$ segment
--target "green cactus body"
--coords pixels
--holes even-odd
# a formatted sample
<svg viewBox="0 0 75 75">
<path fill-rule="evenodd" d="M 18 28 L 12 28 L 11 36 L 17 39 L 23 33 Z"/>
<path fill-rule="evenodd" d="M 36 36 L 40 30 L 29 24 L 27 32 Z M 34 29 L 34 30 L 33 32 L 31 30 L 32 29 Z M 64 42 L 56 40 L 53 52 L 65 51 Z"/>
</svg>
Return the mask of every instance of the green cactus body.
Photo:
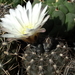
<svg viewBox="0 0 75 75">
<path fill-rule="evenodd" d="M 45 0 L 49 5 L 56 2 L 56 0 Z"/>
<path fill-rule="evenodd" d="M 65 14 L 61 11 L 57 9 L 54 11 L 53 12 L 51 16 L 54 23 L 54 25 L 52 31 L 51 30 L 50 35 L 53 35 L 54 37 L 54 34 L 61 33 L 63 33 L 64 26 L 65 20 Z M 61 15 L 61 16 L 60 17 L 60 15 Z M 59 33 L 59 31 L 60 31 L 60 32 Z"/>
<path fill-rule="evenodd" d="M 49 6 L 49 14 L 51 14 L 52 16 L 52 14 L 55 9 L 55 7 L 53 6 Z"/>
<path fill-rule="evenodd" d="M 66 15 L 66 22 L 67 26 L 66 24 L 67 28 L 66 26 L 67 30 L 67 31 L 72 30 L 75 26 L 75 19 L 74 21 L 75 17 L 75 14 L 69 13 L 67 14 Z"/>
<path fill-rule="evenodd" d="M 66 6 L 62 4 L 58 6 L 58 10 L 60 10 L 65 14 L 67 14 L 69 12 Z"/>
<path fill-rule="evenodd" d="M 53 22 L 53 26 L 52 30 L 50 30 L 49 34 L 50 32 L 50 36 L 55 36 L 53 35 L 57 36 L 55 35 L 61 36 L 65 36 L 63 37 L 67 36 L 68 36 L 68 34 L 69 30 L 72 34 L 73 32 L 71 31 L 75 31 L 74 27 L 75 29 L 75 19 L 74 21 L 75 17 L 74 18 L 75 10 L 75 3 L 67 0 L 66 1 L 64 0 L 56 0 L 55 2 L 51 3 L 50 2 L 50 6 L 47 2 L 48 1 L 50 0 L 47 0 L 47 1 L 43 2 L 49 6 L 48 10 L 49 8 L 49 13 L 51 17 L 50 19 L 52 19 L 54 23 Z M 52 5 L 51 6 L 51 4 L 52 4 Z M 52 8 L 53 8 L 53 9 L 52 10 Z M 69 13 L 70 13 L 70 14 L 69 15 Z M 62 33 L 63 33 L 63 34 L 62 35 Z M 66 36 L 66 34 L 67 34 L 67 35 Z"/>
<path fill-rule="evenodd" d="M 75 10 L 74 5 L 75 7 L 74 3 L 70 2 L 66 1 L 68 2 L 64 1 L 64 5 L 68 8 L 69 12 L 70 13 L 74 13 L 75 15 Z"/>
<path fill-rule="evenodd" d="M 57 9 L 52 13 L 52 19 L 54 19 L 54 25 L 63 25 L 65 21 L 65 14 L 61 11 Z M 60 15 L 61 15 L 61 16 L 60 17 Z"/>
</svg>

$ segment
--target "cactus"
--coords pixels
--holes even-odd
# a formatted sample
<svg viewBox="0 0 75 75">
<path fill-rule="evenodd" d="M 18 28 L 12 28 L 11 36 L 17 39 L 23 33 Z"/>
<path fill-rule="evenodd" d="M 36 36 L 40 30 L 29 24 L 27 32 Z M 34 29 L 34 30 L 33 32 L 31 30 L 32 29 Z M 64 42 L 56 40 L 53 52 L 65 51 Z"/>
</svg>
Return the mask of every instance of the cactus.
<svg viewBox="0 0 75 75">
<path fill-rule="evenodd" d="M 50 33 L 50 37 L 51 35 L 54 36 L 61 35 L 61 36 L 65 34 L 68 34 L 70 31 L 72 35 L 73 32 L 75 32 L 75 3 L 73 1 L 69 0 L 44 0 L 43 4 L 44 4 L 48 5 L 49 9 L 48 8 L 50 16 L 50 20 L 51 20 L 54 22 L 50 24 L 52 28 L 51 31 L 49 28 L 50 32 L 49 30 Z"/>
<path fill-rule="evenodd" d="M 71 55 L 71 51 L 73 50 L 67 46 L 69 45 L 65 42 L 61 42 L 60 40 L 55 40 L 55 39 L 54 37 L 53 41 L 51 37 L 44 36 L 47 37 L 45 40 L 38 38 L 38 43 L 36 44 L 27 44 L 20 41 L 22 40 L 17 40 L 20 42 L 15 41 L 11 42 L 7 42 L 6 43 L 7 39 L 3 38 L 0 37 L 0 75 L 62 75 L 66 73 L 66 69 L 68 65 L 66 65 L 70 63 L 74 63 L 75 61 L 71 62 L 71 61 L 74 57 L 73 58 L 74 54 L 73 51 Z M 51 15 L 51 19 L 48 21 L 51 21 L 47 24 L 51 23 L 50 24 L 52 23 L 52 25 L 47 25 L 49 26 L 53 26 L 49 29 L 53 29 L 49 31 L 50 33 L 50 35 L 54 33 L 57 35 L 57 31 L 58 33 L 62 32 L 66 32 L 72 30 L 74 28 L 75 24 L 74 22 L 75 14 L 74 8 L 72 9 L 71 9 L 73 5 L 75 8 L 75 3 L 69 2 L 71 1 L 59 0 L 43 0 L 41 1 L 45 4 L 48 4 L 49 8 L 49 14 Z M 3 17 L 4 14 L 9 12 L 4 12 L 4 10 L 2 10 L 3 14 L 0 17 Z M 4 33 L 0 32 L 0 35 Z M 42 40 L 42 42 L 39 41 Z M 69 3 L 71 4 L 68 4 Z"/>
<path fill-rule="evenodd" d="M 75 67 L 75 59 L 74 59 L 70 61 L 66 67 L 64 73 L 64 75 L 74 75 L 75 73 L 75 69 L 74 71 Z"/>
<path fill-rule="evenodd" d="M 26 46 L 24 53 L 22 56 L 22 64 L 26 70 L 27 71 L 27 75 L 58 75 L 63 74 L 63 70 L 65 67 L 69 62 L 71 60 L 69 50 L 70 50 L 68 46 L 67 48 L 67 45 L 61 44 L 57 45 L 57 47 L 52 50 L 50 50 L 51 46 L 50 48 L 51 44 L 49 36 L 47 39 L 46 37 L 46 41 L 42 44 L 44 45 L 40 44 L 36 45 L 38 46 L 30 45 L 30 44 Z"/>
<path fill-rule="evenodd" d="M 13 45 L 15 44 L 4 42 L 4 39 L 0 38 L 0 75 L 16 75 L 18 70 L 17 71 L 18 65 L 18 63 L 16 59 L 17 57 L 17 53 L 15 49 L 16 49 L 16 46 Z M 14 48 L 11 47 L 14 46 Z M 14 62 L 15 62 L 15 63 L 14 64 Z"/>
<path fill-rule="evenodd" d="M 17 75 L 18 69 L 18 63 L 16 59 L 17 59 L 17 55 L 18 51 L 17 53 L 18 49 L 17 51 L 18 46 L 19 45 L 15 42 L 10 43 L 12 42 L 7 42 L 6 39 L 1 37 L 1 34 L 5 33 L 0 30 L 0 75 Z M 3 17 L 4 17 L 5 14 L 7 14 L 9 9 L 13 7 L 11 5 L 1 4 L 0 5 L 0 10 L 1 8 L 0 14 L 0 18 Z M 1 26 L 0 28 L 1 30 Z M 0 20 L 0 21 L 1 21 L 2 20 Z"/>
</svg>

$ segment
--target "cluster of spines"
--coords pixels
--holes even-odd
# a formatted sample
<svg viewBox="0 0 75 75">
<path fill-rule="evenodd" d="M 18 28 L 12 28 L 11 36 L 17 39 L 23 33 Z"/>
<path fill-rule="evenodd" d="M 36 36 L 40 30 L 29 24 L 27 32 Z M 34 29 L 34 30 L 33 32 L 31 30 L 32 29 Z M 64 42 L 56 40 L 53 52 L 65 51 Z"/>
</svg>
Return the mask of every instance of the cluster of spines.
<svg viewBox="0 0 75 75">
<path fill-rule="evenodd" d="M 21 64 L 25 67 L 23 68 L 26 68 L 27 74 L 30 75 L 57 75 L 61 74 L 63 70 L 67 64 L 70 60 L 69 49 L 66 45 L 57 45 L 57 47 L 51 51 L 47 49 L 50 49 L 49 47 L 51 46 L 48 46 L 52 43 L 49 42 L 50 40 L 49 39 L 49 36 L 43 44 L 44 47 L 42 48 L 41 44 L 40 46 L 39 44 L 39 48 L 38 50 L 38 46 L 34 46 L 30 45 L 27 46 L 25 51 L 23 55 L 23 60 L 22 61 L 23 63 Z M 46 49 L 47 50 L 44 50 L 43 54 L 41 51 L 42 49 Z M 47 41 L 48 39 L 49 41 L 48 40 L 49 43 L 47 45 Z"/>
<path fill-rule="evenodd" d="M 14 50 L 12 47 L 14 44 L 6 42 L 5 43 L 5 39 L 4 38 L 0 38 L 0 75 L 14 75 L 12 74 L 16 75 L 18 70 L 17 71 L 18 65 L 18 63 L 16 59 L 18 54 L 16 50 L 15 52 L 16 49 L 16 46 L 14 46 Z M 15 62 L 15 63 L 14 64 L 14 62 Z"/>
</svg>

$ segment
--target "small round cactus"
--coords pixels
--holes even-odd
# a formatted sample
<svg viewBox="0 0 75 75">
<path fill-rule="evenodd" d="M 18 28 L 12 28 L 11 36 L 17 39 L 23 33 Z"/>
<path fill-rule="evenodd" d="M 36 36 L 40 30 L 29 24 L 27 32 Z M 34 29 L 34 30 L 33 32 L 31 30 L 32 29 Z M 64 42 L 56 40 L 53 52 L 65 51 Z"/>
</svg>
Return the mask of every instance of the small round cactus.
<svg viewBox="0 0 75 75">
<path fill-rule="evenodd" d="M 65 34 L 70 34 L 71 33 L 70 37 L 73 33 L 74 31 L 75 33 L 75 3 L 71 0 L 44 0 L 44 4 L 47 4 L 49 8 L 48 10 L 49 10 L 50 17 L 51 23 L 50 24 L 50 28 L 53 28 L 50 30 L 49 28 L 50 36 L 52 36 L 50 35 L 55 36 L 59 35 L 64 36 L 62 35 L 69 36 Z"/>
<path fill-rule="evenodd" d="M 49 37 L 47 38 L 46 39 L 43 44 L 44 45 L 38 44 L 38 46 L 31 45 L 29 44 L 26 46 L 24 54 L 22 56 L 22 64 L 26 70 L 27 71 L 27 75 L 56 75 L 63 74 L 63 70 L 65 67 L 69 62 L 71 58 L 70 59 L 70 55 L 69 50 L 70 50 L 68 46 L 67 48 L 67 45 L 62 44 L 58 44 L 55 49 L 51 50 L 50 49 L 50 44 L 51 46 L 50 39 Z"/>
</svg>

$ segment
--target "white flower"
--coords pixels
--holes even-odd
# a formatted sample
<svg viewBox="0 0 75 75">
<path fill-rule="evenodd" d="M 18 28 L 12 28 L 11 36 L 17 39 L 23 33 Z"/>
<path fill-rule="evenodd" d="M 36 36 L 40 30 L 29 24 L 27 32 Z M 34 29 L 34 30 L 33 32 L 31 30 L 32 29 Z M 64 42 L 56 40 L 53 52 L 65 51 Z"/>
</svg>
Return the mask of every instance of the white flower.
<svg viewBox="0 0 75 75">
<path fill-rule="evenodd" d="M 2 22 L 1 21 L 2 30 L 8 33 L 1 36 L 3 37 L 10 38 L 22 39 L 25 39 L 36 35 L 38 33 L 43 32 L 46 30 L 43 28 L 41 28 L 48 19 L 49 18 L 49 14 L 48 16 L 46 16 L 47 14 L 46 9 L 47 11 L 47 5 L 43 10 L 41 9 L 42 5 L 41 2 L 36 4 L 32 7 L 31 3 L 30 2 L 29 0 L 26 5 L 26 7 L 24 6 L 23 8 L 21 5 L 17 5 L 17 8 L 15 9 L 10 9 L 9 12 L 11 14 L 6 14 L 4 17 L 6 18 L 1 18 Z"/>
</svg>

